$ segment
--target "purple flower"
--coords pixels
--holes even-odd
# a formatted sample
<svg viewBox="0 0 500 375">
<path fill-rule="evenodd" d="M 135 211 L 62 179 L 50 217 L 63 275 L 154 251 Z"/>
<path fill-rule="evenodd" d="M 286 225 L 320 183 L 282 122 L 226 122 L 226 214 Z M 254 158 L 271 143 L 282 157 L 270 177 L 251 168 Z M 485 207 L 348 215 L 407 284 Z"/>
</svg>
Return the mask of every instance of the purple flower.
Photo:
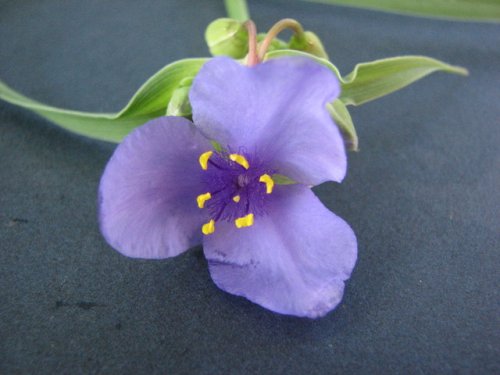
<svg viewBox="0 0 500 375">
<path fill-rule="evenodd" d="M 156 119 L 133 131 L 118 147 L 106 168 L 101 181 L 99 195 L 101 231 L 109 244 L 126 256 L 141 258 L 165 258 L 175 256 L 202 242 L 212 278 L 220 288 L 232 294 L 239 295 L 278 313 L 315 318 L 326 314 L 340 302 L 345 284 L 355 264 L 357 249 L 356 238 L 348 224 L 324 207 L 309 187 L 327 181 L 342 181 L 346 172 L 346 155 L 341 135 L 325 109 L 325 104 L 334 100 L 340 94 L 338 81 L 329 70 L 310 60 L 298 58 L 283 58 L 247 67 L 227 58 L 216 58 L 205 64 L 197 76 L 190 93 L 194 124 L 181 117 L 164 117 Z M 276 175 L 283 175 L 298 183 L 294 184 L 278 184 Z M 210 140 L 214 140 L 223 147 L 217 151 Z"/>
</svg>

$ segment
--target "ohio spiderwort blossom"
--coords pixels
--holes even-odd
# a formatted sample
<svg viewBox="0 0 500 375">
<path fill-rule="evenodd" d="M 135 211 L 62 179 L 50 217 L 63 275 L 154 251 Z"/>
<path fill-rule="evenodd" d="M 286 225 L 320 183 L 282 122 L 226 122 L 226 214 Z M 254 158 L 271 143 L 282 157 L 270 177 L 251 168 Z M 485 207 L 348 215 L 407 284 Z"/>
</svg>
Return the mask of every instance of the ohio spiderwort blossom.
<svg viewBox="0 0 500 375">
<path fill-rule="evenodd" d="M 102 233 L 110 245 L 126 256 L 141 258 L 166 258 L 175 256 L 202 242 L 212 279 L 220 288 L 232 294 L 239 295 L 278 313 L 315 318 L 324 315 L 335 307 L 342 298 L 345 280 L 349 278 L 356 259 L 357 249 L 356 238 L 348 224 L 324 207 L 309 188 L 326 181 L 342 181 L 346 172 L 346 155 L 341 135 L 325 109 L 326 103 L 334 100 L 339 94 L 339 82 L 329 70 L 311 60 L 300 58 L 280 58 L 248 67 L 228 58 L 213 58 L 204 65 L 195 79 L 190 94 L 194 124 L 182 117 L 164 117 L 153 120 L 135 130 L 119 145 L 104 171 L 99 190 L 100 224 Z M 297 184 L 278 184 L 276 175 L 284 175 Z M 223 147 L 214 149 L 212 139 Z"/>
</svg>

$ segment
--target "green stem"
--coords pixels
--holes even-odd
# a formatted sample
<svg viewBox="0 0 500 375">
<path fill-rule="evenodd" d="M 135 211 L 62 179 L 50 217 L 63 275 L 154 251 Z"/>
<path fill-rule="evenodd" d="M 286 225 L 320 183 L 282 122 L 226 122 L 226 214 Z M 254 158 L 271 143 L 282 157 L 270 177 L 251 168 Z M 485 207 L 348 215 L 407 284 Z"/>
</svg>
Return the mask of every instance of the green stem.
<svg viewBox="0 0 500 375">
<path fill-rule="evenodd" d="M 241 22 L 246 21 L 250 19 L 247 5 L 246 0 L 224 0 L 226 11 L 229 17 L 237 20 Z"/>
</svg>

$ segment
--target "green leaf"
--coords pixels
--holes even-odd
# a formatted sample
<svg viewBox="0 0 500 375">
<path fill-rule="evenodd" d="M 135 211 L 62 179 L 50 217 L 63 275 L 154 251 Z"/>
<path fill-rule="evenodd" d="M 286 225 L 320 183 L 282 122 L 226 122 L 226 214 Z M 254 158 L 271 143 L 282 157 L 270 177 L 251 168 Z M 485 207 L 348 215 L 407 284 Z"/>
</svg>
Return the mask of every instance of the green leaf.
<svg viewBox="0 0 500 375">
<path fill-rule="evenodd" d="M 337 125 L 340 129 L 346 143 L 347 148 L 352 151 L 358 151 L 358 137 L 353 123 L 350 114 L 345 105 L 341 100 L 337 99 L 332 103 L 327 103 L 327 109 Z"/>
<path fill-rule="evenodd" d="M 469 71 L 461 67 L 453 66 L 432 58 L 421 56 L 401 56 L 377 60 L 372 62 L 357 64 L 352 72 L 342 79 L 342 91 L 340 99 L 346 104 L 359 105 L 386 95 L 398 90 L 432 73 L 439 71 L 467 76 Z"/>
<path fill-rule="evenodd" d="M 500 2 L 497 0 L 308 0 L 306 1 L 355 7 L 416 16 L 461 20 L 467 21 L 500 22 Z"/>
<path fill-rule="evenodd" d="M 389 94 L 402 88 L 434 72 L 439 71 L 463 75 L 467 75 L 468 71 L 461 67 L 450 65 L 435 59 L 423 56 L 401 56 L 377 60 L 370 62 L 357 64 L 352 72 L 343 78 L 338 70 L 332 63 L 327 60 L 302 52 L 290 50 L 278 50 L 267 53 L 266 58 L 275 58 L 285 56 L 302 56 L 310 58 L 327 67 L 336 75 L 341 83 L 342 89 L 340 99 L 347 105 L 359 105 Z"/>
<path fill-rule="evenodd" d="M 169 64 L 157 72 L 142 85 L 123 109 L 116 113 L 93 113 L 68 110 L 49 106 L 28 98 L 12 89 L 0 80 L 0 98 L 10 103 L 33 111 L 70 131 L 93 138 L 113 142 L 120 142 L 131 130 L 153 118 L 163 116 L 175 89 L 177 89 L 184 78 L 195 76 L 201 67 L 208 59 L 185 59 Z"/>
</svg>

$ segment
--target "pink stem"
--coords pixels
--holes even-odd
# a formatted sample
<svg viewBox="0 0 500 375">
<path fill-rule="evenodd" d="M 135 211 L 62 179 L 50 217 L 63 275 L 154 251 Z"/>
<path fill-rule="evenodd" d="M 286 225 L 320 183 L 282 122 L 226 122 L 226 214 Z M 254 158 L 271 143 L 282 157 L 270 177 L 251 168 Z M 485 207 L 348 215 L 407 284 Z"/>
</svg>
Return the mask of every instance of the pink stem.
<svg viewBox="0 0 500 375">
<path fill-rule="evenodd" d="M 261 62 L 258 56 L 257 45 L 257 32 L 256 27 L 254 22 L 248 19 L 244 24 L 247 29 L 248 33 L 249 41 L 248 39 L 249 45 L 249 49 L 247 57 L 247 65 L 251 67 Z"/>
</svg>

